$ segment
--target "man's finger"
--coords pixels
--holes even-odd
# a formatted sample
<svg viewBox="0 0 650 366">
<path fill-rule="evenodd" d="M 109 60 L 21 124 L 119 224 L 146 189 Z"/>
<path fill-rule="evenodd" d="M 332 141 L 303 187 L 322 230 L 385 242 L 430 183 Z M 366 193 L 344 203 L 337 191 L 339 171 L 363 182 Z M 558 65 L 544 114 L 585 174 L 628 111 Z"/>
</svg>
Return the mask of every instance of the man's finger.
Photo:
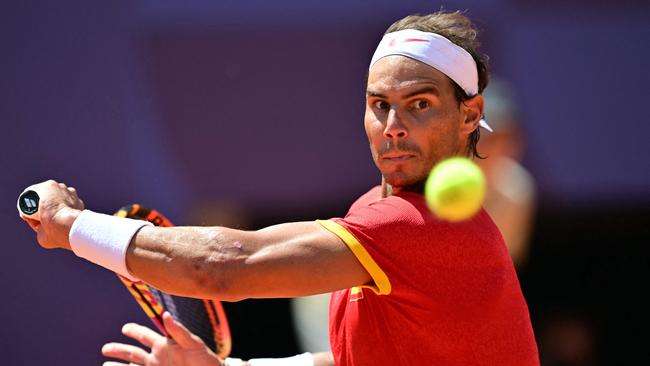
<svg viewBox="0 0 650 366">
<path fill-rule="evenodd" d="M 122 328 L 122 333 L 127 336 L 136 340 L 147 347 L 151 348 L 155 342 L 155 341 L 166 338 L 147 327 L 138 324 L 132 323 L 126 323 Z"/>
<path fill-rule="evenodd" d="M 107 343 L 102 348 L 102 354 L 107 357 L 117 358 L 131 363 L 141 364 L 142 365 L 145 363 L 148 353 L 144 350 L 138 347 L 132 345 L 117 343 Z"/>
<path fill-rule="evenodd" d="M 193 334 L 183 325 L 179 322 L 175 320 L 169 312 L 163 312 L 163 320 L 165 328 L 176 343 L 180 346 L 185 349 L 193 349 L 202 348 L 206 346 L 201 339 L 197 336 Z"/>
<path fill-rule="evenodd" d="M 79 198 L 77 190 L 73 187 L 68 187 L 67 190 L 68 192 L 73 198 L 78 200 Z"/>
</svg>

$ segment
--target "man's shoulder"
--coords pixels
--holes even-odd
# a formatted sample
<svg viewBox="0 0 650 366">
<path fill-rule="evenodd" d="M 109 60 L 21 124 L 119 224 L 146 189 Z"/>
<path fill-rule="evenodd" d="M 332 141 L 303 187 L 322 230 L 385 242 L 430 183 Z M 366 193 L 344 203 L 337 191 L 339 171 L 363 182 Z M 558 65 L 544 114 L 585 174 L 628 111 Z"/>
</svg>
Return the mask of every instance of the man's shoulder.
<svg viewBox="0 0 650 366">
<path fill-rule="evenodd" d="M 482 210 L 470 219 L 459 223 L 452 223 L 439 219 L 430 211 L 422 194 L 406 192 L 382 198 L 380 185 L 371 189 L 363 195 L 353 204 L 345 217 L 339 222 L 347 227 L 352 227 L 365 231 L 370 230 L 376 233 L 382 232 L 413 237 L 422 236 L 428 238 L 435 234 L 437 238 L 447 237 L 456 238 L 460 233 L 465 239 L 476 238 L 483 238 L 480 240 L 497 241 L 502 240 L 498 230 L 486 211 Z"/>
<path fill-rule="evenodd" d="M 382 191 L 381 186 L 378 185 L 373 187 L 369 190 L 356 199 L 350 208 L 350 211 L 357 208 L 361 207 L 366 206 L 381 199 L 382 199 Z"/>
<path fill-rule="evenodd" d="M 382 198 L 381 193 L 381 187 L 375 187 L 369 191 L 358 199 L 351 207 L 344 219 L 345 222 L 362 227 L 379 229 L 383 227 L 390 228 L 397 226 L 411 227 L 424 225 L 434 220 L 432 213 L 428 210 L 423 196 L 415 194 L 401 194 Z"/>
</svg>

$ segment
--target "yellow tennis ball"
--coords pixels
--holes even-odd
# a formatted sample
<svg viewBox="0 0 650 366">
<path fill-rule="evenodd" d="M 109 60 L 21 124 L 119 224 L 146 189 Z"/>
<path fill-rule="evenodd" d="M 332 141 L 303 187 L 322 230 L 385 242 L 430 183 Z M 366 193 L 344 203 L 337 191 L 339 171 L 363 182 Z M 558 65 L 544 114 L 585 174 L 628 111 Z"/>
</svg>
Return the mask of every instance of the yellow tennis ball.
<svg viewBox="0 0 650 366">
<path fill-rule="evenodd" d="M 483 203 L 485 195 L 485 180 L 482 170 L 468 158 L 460 157 L 454 157 L 442 161 L 435 165 L 426 181 L 425 190 L 426 202 L 433 213 L 440 218 L 452 222 L 467 220 L 476 214 L 480 209 Z"/>
</svg>

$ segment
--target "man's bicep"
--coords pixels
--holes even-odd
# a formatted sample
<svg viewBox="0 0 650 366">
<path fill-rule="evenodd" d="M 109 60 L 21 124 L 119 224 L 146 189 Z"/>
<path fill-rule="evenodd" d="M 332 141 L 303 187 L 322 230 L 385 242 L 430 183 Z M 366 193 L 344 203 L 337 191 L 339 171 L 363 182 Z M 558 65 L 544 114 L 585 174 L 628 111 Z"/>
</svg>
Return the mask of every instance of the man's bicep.
<svg viewBox="0 0 650 366">
<path fill-rule="evenodd" d="M 248 287 L 251 292 L 249 297 L 293 297 L 330 292 L 336 290 L 365 284 L 371 281 L 371 277 L 343 240 L 317 222 L 298 222 L 272 226 L 249 234 L 256 248 L 247 258 L 242 270 L 239 284 Z"/>
</svg>

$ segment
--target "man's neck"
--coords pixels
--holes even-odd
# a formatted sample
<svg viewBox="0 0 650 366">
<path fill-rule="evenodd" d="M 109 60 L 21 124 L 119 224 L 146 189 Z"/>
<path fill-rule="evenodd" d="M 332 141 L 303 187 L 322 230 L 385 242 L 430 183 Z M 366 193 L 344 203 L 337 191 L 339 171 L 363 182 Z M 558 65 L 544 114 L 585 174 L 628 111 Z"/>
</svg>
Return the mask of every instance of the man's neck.
<svg viewBox="0 0 650 366">
<path fill-rule="evenodd" d="M 424 189 L 426 181 L 422 181 L 410 186 L 398 187 L 394 187 L 387 183 L 384 177 L 382 177 L 381 188 L 382 186 L 382 199 L 398 193 L 403 192 L 409 192 L 421 194 L 424 194 Z"/>
<path fill-rule="evenodd" d="M 385 178 L 382 177 L 382 181 L 381 185 L 382 189 L 382 198 L 385 198 L 393 194 L 393 190 L 392 186 L 385 181 Z"/>
</svg>

